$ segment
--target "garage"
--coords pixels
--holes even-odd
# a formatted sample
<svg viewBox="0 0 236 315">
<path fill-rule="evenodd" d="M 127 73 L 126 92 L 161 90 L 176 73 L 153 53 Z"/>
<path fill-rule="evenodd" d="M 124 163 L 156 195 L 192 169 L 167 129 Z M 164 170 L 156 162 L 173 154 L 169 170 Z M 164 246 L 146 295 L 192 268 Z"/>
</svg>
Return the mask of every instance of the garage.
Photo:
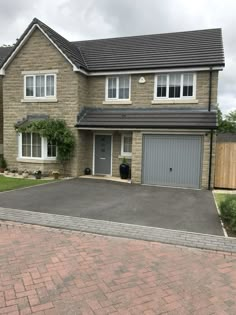
<svg viewBox="0 0 236 315">
<path fill-rule="evenodd" d="M 177 187 L 192 188 L 198 189 L 202 185 L 200 185 L 202 157 L 202 136 L 196 135 L 166 135 L 148 134 L 143 136 L 142 180 L 142 184 Z"/>
</svg>

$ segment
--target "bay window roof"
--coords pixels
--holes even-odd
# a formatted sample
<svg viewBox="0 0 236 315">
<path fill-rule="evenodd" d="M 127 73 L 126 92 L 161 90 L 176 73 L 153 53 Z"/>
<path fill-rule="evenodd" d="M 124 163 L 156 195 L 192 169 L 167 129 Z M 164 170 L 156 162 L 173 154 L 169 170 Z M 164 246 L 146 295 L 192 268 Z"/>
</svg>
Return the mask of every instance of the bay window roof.
<svg viewBox="0 0 236 315">
<path fill-rule="evenodd" d="M 22 120 L 17 121 L 15 125 L 16 128 L 20 127 L 25 126 L 30 123 L 34 121 L 46 120 L 49 119 L 49 116 L 45 114 L 35 114 L 31 115 L 27 115 L 26 117 L 22 118 Z"/>
</svg>

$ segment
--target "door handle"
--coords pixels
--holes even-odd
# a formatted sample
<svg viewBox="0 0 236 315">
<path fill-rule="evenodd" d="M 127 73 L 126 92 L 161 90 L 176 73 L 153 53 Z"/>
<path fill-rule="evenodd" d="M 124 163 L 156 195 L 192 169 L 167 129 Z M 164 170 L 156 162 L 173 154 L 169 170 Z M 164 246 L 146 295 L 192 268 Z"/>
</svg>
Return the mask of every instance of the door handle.
<svg viewBox="0 0 236 315">
<path fill-rule="evenodd" d="M 105 160 L 107 158 L 100 157 L 100 159 Z"/>
</svg>

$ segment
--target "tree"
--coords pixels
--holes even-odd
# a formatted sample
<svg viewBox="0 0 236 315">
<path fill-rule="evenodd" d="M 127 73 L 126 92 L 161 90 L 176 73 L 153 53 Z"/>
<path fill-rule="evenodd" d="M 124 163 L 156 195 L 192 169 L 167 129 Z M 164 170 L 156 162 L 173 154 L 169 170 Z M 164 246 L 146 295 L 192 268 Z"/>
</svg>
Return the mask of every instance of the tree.
<svg viewBox="0 0 236 315">
<path fill-rule="evenodd" d="M 235 111 L 231 111 L 227 116 L 226 114 L 226 118 L 229 119 L 227 120 L 233 123 L 234 125 L 236 122 L 236 110 L 233 110 Z"/>
<path fill-rule="evenodd" d="M 222 133 L 236 133 L 236 110 L 229 112 L 229 114 L 225 115 L 225 118 L 223 115 L 220 109 L 218 107 L 218 131 Z"/>
</svg>

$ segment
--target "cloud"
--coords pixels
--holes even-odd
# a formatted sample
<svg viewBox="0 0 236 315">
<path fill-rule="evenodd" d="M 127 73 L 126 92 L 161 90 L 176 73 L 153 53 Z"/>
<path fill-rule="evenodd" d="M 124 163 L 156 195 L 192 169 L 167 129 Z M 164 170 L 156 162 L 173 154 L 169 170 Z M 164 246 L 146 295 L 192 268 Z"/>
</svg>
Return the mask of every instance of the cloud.
<svg viewBox="0 0 236 315">
<path fill-rule="evenodd" d="M 236 71 L 236 62 L 233 60 L 236 53 L 236 42 L 234 39 L 234 30 L 236 26 L 235 14 L 236 4 L 234 0 L 228 0 L 227 3 L 220 0 L 200 0 L 196 1 L 182 0 L 167 0 L 162 2 L 155 0 L 121 0 L 117 1 L 107 0 L 50 0 L 40 0 L 36 1 L 24 0 L 19 1 L 15 0 L 0 0 L 0 44 L 12 44 L 22 33 L 32 19 L 36 16 L 69 40 L 75 40 L 134 35 L 154 33 L 168 32 L 219 27 L 223 27 L 223 32 L 226 62 L 226 69 L 220 74 L 219 95 L 219 101 L 223 110 L 236 109 L 236 90 L 234 82 L 234 78 Z"/>
</svg>

